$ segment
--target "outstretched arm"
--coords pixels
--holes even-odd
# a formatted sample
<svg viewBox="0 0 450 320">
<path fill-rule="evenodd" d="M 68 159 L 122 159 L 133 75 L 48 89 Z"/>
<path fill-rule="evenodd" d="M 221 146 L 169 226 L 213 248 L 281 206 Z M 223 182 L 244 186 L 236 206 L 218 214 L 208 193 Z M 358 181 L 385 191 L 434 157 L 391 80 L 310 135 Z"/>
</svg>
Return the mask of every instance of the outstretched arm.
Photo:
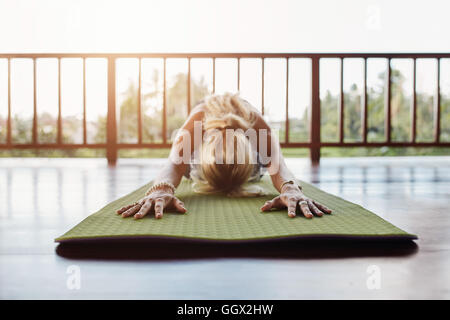
<svg viewBox="0 0 450 320">
<path fill-rule="evenodd" d="M 280 145 L 273 133 L 270 127 L 259 113 L 254 128 L 261 132 L 259 129 L 264 129 L 267 134 L 266 144 L 261 146 L 258 142 L 259 148 L 266 146 L 267 150 L 258 150 L 259 152 L 263 151 L 263 154 L 267 155 L 270 160 L 268 164 L 268 169 L 273 185 L 280 193 L 280 195 L 271 200 L 266 202 L 261 208 L 262 211 L 268 211 L 274 208 L 280 209 L 287 208 L 289 217 L 296 217 L 297 206 L 306 218 L 312 218 L 313 214 L 317 216 L 322 216 L 324 212 L 329 214 L 332 212 L 330 209 L 314 200 L 309 198 L 304 195 L 301 188 L 297 183 L 295 177 L 286 165 L 282 154 Z"/>
<path fill-rule="evenodd" d="M 173 143 L 170 155 L 163 168 L 155 179 L 153 186 L 146 194 L 143 198 L 134 203 L 117 210 L 117 214 L 121 214 L 125 218 L 133 215 L 136 220 L 142 218 L 153 210 L 155 214 L 155 218 L 162 218 L 164 209 L 175 209 L 179 212 L 184 213 L 187 211 L 182 201 L 174 196 L 175 189 L 179 184 L 189 164 L 187 161 L 175 161 L 175 159 L 181 159 L 185 158 L 183 152 L 189 151 L 188 158 L 192 154 L 194 146 L 193 142 L 194 122 L 203 120 L 203 110 L 199 107 L 192 109 L 192 112 L 182 127 L 179 134 Z M 183 146 L 187 145 L 187 150 Z"/>
<path fill-rule="evenodd" d="M 332 212 L 330 209 L 314 200 L 309 198 L 304 195 L 301 188 L 297 183 L 295 177 L 286 165 L 283 157 L 280 151 L 279 164 L 279 169 L 271 174 L 272 182 L 274 186 L 280 193 L 280 195 L 271 200 L 266 202 L 261 208 L 262 211 L 268 211 L 274 208 L 280 209 L 283 208 L 287 208 L 289 217 L 296 217 L 297 206 L 301 211 L 306 218 L 312 218 L 314 215 L 321 216 L 325 213 L 329 214 Z"/>
</svg>

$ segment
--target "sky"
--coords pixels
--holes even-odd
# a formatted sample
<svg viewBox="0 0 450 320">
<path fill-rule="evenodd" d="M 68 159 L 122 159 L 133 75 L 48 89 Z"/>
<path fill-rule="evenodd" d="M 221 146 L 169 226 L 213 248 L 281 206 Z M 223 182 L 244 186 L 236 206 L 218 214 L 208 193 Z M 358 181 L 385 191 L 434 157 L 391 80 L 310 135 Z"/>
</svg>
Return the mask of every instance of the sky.
<svg viewBox="0 0 450 320">
<path fill-rule="evenodd" d="M 119 1 L 109 0 L 0 0 L 0 53 L 72 52 L 450 52 L 450 18 L 450 1 L 438 0 L 417 1 L 331 0 L 300 1 L 296 0 L 155 0 L 140 1 L 134 0 Z M 284 119 L 286 60 L 274 59 L 267 61 L 265 68 L 265 109 L 272 119 Z M 290 60 L 290 82 L 289 113 L 299 115 L 309 105 L 310 69 L 309 60 Z M 33 100 L 30 60 L 13 62 L 12 89 L 13 114 L 31 115 Z M 88 62 L 88 86 L 87 90 L 88 118 L 93 119 L 106 111 L 105 61 L 93 60 Z M 63 115 L 81 115 L 80 60 L 69 60 L 62 63 L 63 75 Z M 55 113 L 57 109 L 55 61 L 38 61 L 38 110 Z M 260 60 L 241 60 L 241 94 L 256 106 L 261 104 L 261 71 Z M 216 92 L 236 91 L 236 60 L 221 60 L 216 63 Z M 339 88 L 339 61 L 321 61 L 321 79 L 322 95 L 327 89 L 336 94 Z M 432 93 L 435 87 L 433 60 L 418 64 L 418 89 Z M 137 61 L 122 61 L 118 67 L 118 97 L 126 89 L 129 80 L 137 77 Z M 362 83 L 362 62 L 356 60 L 345 62 L 344 89 L 354 82 Z M 212 85 L 211 60 L 193 61 L 192 68 L 193 78 L 202 76 Z M 5 61 L 0 61 L 0 114 L 5 113 Z M 385 61 L 373 61 L 369 67 L 369 84 L 377 83 L 377 74 L 383 70 Z M 168 82 L 177 71 L 186 70 L 186 61 L 168 61 Z M 398 66 L 407 76 L 411 69 L 410 61 L 398 61 Z M 409 94 L 413 87 L 405 86 L 404 91 Z M 442 65 L 449 69 L 447 61 Z"/>
<path fill-rule="evenodd" d="M 448 17 L 450 2 L 445 0 L 398 0 L 394 1 L 360 0 L 321 0 L 309 1 L 287 0 L 136 0 L 0 0 L 0 52 L 212 52 L 354 52 L 395 52 L 399 51 L 446 52 L 450 50 L 450 21 Z"/>
</svg>

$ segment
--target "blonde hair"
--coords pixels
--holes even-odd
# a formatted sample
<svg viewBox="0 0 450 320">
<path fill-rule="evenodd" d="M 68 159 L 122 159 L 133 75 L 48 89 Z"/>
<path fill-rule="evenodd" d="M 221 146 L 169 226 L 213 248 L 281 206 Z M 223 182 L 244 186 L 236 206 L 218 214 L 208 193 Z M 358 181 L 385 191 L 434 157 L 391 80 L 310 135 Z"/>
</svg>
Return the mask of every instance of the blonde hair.
<svg viewBox="0 0 450 320">
<path fill-rule="evenodd" d="M 202 147 L 199 155 L 200 161 L 199 165 L 194 165 L 191 174 L 194 190 L 200 193 L 224 193 L 231 197 L 262 195 L 264 192 L 258 187 L 246 185 L 249 179 L 255 171 L 256 158 L 249 141 L 244 132 L 248 129 L 252 128 L 256 120 L 256 116 L 250 107 L 249 103 L 240 98 L 238 94 L 226 93 L 222 95 L 213 95 L 206 98 L 203 103 L 204 117 L 203 124 L 207 138 L 202 142 Z M 232 145 L 227 139 L 226 129 L 234 129 Z"/>
</svg>

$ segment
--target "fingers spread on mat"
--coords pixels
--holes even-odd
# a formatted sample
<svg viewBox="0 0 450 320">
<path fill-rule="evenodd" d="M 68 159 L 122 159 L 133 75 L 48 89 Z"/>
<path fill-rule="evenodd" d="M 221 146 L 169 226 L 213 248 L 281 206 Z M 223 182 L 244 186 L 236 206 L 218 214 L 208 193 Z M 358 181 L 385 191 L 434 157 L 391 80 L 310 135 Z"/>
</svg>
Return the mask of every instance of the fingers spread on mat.
<svg viewBox="0 0 450 320">
<path fill-rule="evenodd" d="M 288 216 L 292 218 L 296 216 L 296 212 L 297 204 L 298 200 L 294 199 L 290 200 L 289 199 L 288 206 Z"/>
<path fill-rule="evenodd" d="M 162 218 L 163 214 L 163 210 L 164 208 L 165 202 L 163 198 L 159 198 L 155 200 L 155 218 L 160 219 L 158 218 Z"/>
<path fill-rule="evenodd" d="M 314 204 L 312 201 L 313 200 L 308 200 L 307 202 L 310 210 L 317 216 L 319 216 L 319 217 L 323 215 L 323 212 L 318 209 Z"/>
<path fill-rule="evenodd" d="M 261 211 L 267 211 L 272 209 L 273 208 L 280 208 L 284 207 L 280 199 L 280 196 L 278 196 L 273 199 L 268 201 L 261 207 Z"/>
<path fill-rule="evenodd" d="M 270 201 L 266 201 L 264 205 L 261 207 L 261 211 L 267 211 L 271 209 L 273 205 L 273 200 L 268 200 Z"/>
<path fill-rule="evenodd" d="M 304 216 L 307 218 L 312 218 L 313 216 L 308 206 L 308 205 L 307 201 L 303 201 L 305 200 L 299 202 L 299 206 L 302 213 L 303 211 Z"/>
<path fill-rule="evenodd" d="M 147 199 L 140 209 L 139 212 L 134 215 L 134 219 L 139 219 L 144 217 L 151 209 L 153 202 L 151 199 Z"/>
<path fill-rule="evenodd" d="M 135 203 L 128 205 L 121 208 L 116 211 L 117 214 L 121 214 L 131 208 L 135 206 L 137 204 Z"/>
<path fill-rule="evenodd" d="M 122 217 L 125 218 L 130 216 L 136 213 L 141 207 L 141 206 L 142 205 L 138 204 L 136 205 L 135 205 L 129 209 L 122 213 Z"/>
<path fill-rule="evenodd" d="M 184 213 L 188 210 L 185 207 L 183 202 L 178 199 L 174 197 L 173 200 L 174 207 L 175 207 L 178 212 Z"/>
<path fill-rule="evenodd" d="M 327 207 L 326 206 L 321 204 L 316 201 L 313 201 L 314 205 L 316 205 L 321 211 L 325 213 L 330 214 L 332 213 L 332 210 Z"/>
</svg>

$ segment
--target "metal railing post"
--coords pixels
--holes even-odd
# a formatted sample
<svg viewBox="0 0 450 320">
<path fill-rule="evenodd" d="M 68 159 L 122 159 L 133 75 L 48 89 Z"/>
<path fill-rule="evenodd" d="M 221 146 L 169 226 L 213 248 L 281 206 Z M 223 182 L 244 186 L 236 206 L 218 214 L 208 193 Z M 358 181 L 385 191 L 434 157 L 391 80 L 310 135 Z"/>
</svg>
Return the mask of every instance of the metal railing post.
<svg viewBox="0 0 450 320">
<path fill-rule="evenodd" d="M 310 126 L 311 130 L 310 143 L 310 157 L 312 165 L 318 165 L 320 162 L 320 119 L 321 121 L 320 112 L 320 98 L 319 75 L 319 65 L 320 57 L 312 57 L 311 60 L 311 109 Z"/>
<path fill-rule="evenodd" d="M 12 143 L 12 131 L 11 122 L 12 124 L 11 117 L 11 58 L 8 58 L 8 75 L 7 79 L 8 87 L 8 94 L 7 92 L 8 97 L 7 101 L 8 105 L 7 118 L 7 137 L 6 142 L 8 147 L 10 147 Z"/>
<path fill-rule="evenodd" d="M 37 59 L 33 57 L 33 110 L 33 114 L 32 135 L 32 143 L 35 147 L 36 146 L 38 142 L 38 127 L 37 100 L 37 68 L 36 63 L 37 65 Z"/>
<path fill-rule="evenodd" d="M 385 95 L 385 139 L 387 143 L 391 143 L 391 131 L 392 127 L 391 122 L 391 74 L 392 71 L 391 66 L 391 60 L 389 57 L 387 61 L 388 63 L 386 72 Z"/>
<path fill-rule="evenodd" d="M 440 133 L 441 121 L 440 123 L 441 115 L 441 103 L 440 82 L 440 60 L 438 57 L 437 62 L 437 69 L 436 80 L 437 84 L 436 89 L 436 96 L 434 108 L 434 131 L 435 129 L 434 136 L 434 142 L 439 145 L 440 139 Z"/>
<path fill-rule="evenodd" d="M 107 160 L 109 165 L 115 165 L 117 161 L 117 133 L 116 110 L 116 58 L 109 56 L 108 59 L 108 98 L 107 121 L 107 135 L 106 152 Z"/>
</svg>

